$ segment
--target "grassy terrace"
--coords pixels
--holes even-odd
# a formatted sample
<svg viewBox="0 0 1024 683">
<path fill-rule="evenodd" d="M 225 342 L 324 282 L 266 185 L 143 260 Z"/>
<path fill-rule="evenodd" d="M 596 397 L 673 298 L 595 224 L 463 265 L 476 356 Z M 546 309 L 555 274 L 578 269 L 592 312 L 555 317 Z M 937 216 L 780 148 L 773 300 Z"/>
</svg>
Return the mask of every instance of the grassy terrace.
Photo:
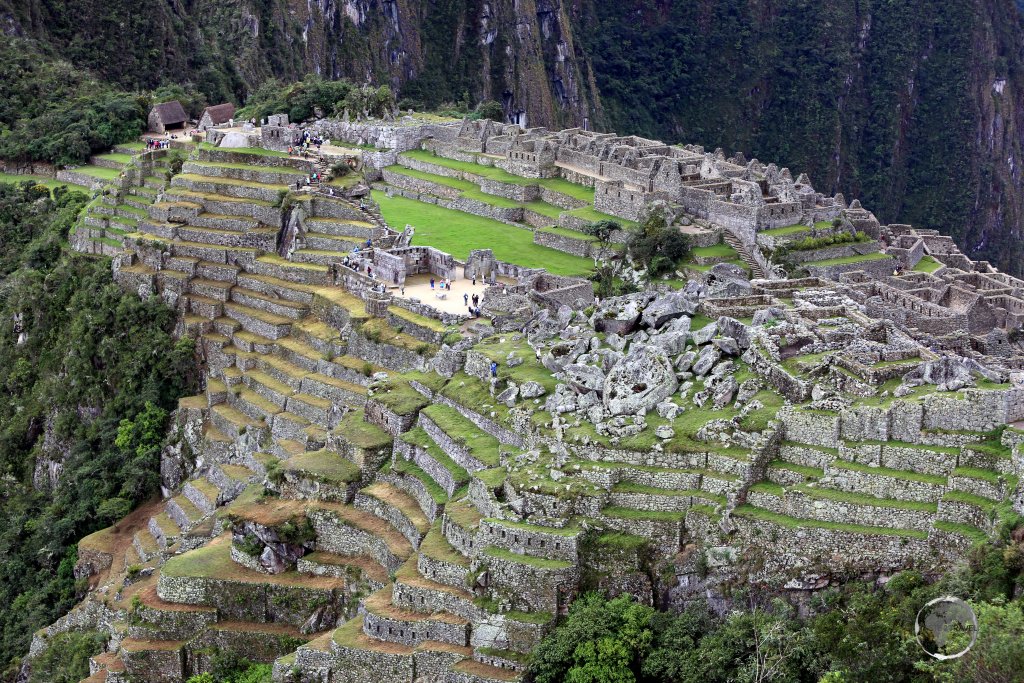
<svg viewBox="0 0 1024 683">
<path fill-rule="evenodd" d="M 590 222 L 597 222 L 605 220 L 613 221 L 626 228 L 638 225 L 636 222 L 603 213 L 591 207 L 584 207 L 566 212 L 571 215 Z"/>
<path fill-rule="evenodd" d="M 247 154 L 258 156 L 286 158 L 290 157 L 287 153 L 259 148 L 228 148 L 230 149 L 219 148 L 209 143 L 203 142 L 198 145 L 199 150 L 214 151 Z"/>
<path fill-rule="evenodd" d="M 86 165 L 73 169 L 75 172 L 84 174 L 104 180 L 112 180 L 118 177 L 121 171 L 97 166 Z"/>
<path fill-rule="evenodd" d="M 444 453 L 421 427 L 416 427 L 400 436 L 402 441 L 418 446 L 426 450 L 429 456 L 443 467 L 451 474 L 454 481 L 459 485 L 469 481 L 470 476 L 466 470 Z"/>
<path fill-rule="evenodd" d="M 880 252 L 873 252 L 862 255 L 855 255 L 809 262 L 802 264 L 805 266 L 822 266 L 841 265 L 879 260 L 891 258 L 888 255 Z"/>
<path fill-rule="evenodd" d="M 309 174 L 297 169 L 287 166 L 265 166 L 228 162 L 190 161 L 188 162 L 197 166 L 212 168 L 229 168 L 243 170 L 289 174 L 297 176 L 305 176 Z"/>
<path fill-rule="evenodd" d="M 840 460 L 832 462 L 833 467 L 840 469 L 881 476 L 886 476 L 894 478 L 939 486 L 944 486 L 947 482 L 946 478 L 938 475 L 924 474 L 906 470 L 900 470 L 883 467 L 873 467 L 868 465 Z"/>
<path fill-rule="evenodd" d="M 132 156 L 128 154 L 116 153 L 108 153 L 106 154 L 95 155 L 94 158 L 118 163 L 123 165 L 131 162 Z"/>
<path fill-rule="evenodd" d="M 692 254 L 696 257 L 723 257 L 734 258 L 738 257 L 738 253 L 728 244 L 722 243 L 707 247 L 699 247 L 692 249 Z"/>
<path fill-rule="evenodd" d="M 474 457 L 486 465 L 492 467 L 500 466 L 499 443 L 493 436 L 481 430 L 474 424 L 460 413 L 454 409 L 442 404 L 433 404 L 423 409 L 422 413 L 432 421 L 453 440 L 465 446 Z"/>
<path fill-rule="evenodd" d="M 776 513 L 747 504 L 738 507 L 733 511 L 734 515 L 760 521 L 770 522 L 789 529 L 808 528 L 815 528 L 870 535 L 880 535 L 899 536 L 924 540 L 929 535 L 925 531 L 898 529 L 797 518 Z"/>
<path fill-rule="evenodd" d="M 498 221 L 401 197 L 388 198 L 384 192 L 374 191 L 373 196 L 380 206 L 384 218 L 392 226 L 414 225 L 416 232 L 412 242 L 417 245 L 432 246 L 464 261 L 472 249 L 491 248 L 497 259 L 531 268 L 545 268 L 550 272 L 560 275 L 584 275 L 592 269 L 593 261 L 534 244 L 532 231 L 502 223 Z"/>
<path fill-rule="evenodd" d="M 458 190 L 462 198 L 478 201 L 499 208 L 517 208 L 521 207 L 556 220 L 563 211 L 560 207 L 555 206 L 541 200 L 535 200 L 524 203 L 483 192 L 478 185 L 469 181 L 429 173 L 415 170 L 396 165 L 388 168 L 391 172 Z"/>
<path fill-rule="evenodd" d="M 930 255 L 924 255 L 920 261 L 915 266 L 912 270 L 915 272 L 931 273 L 943 267 L 943 264 L 938 261 Z"/>
<path fill-rule="evenodd" d="M 813 227 L 801 224 L 794 225 L 770 229 L 761 231 L 761 234 L 774 237 L 785 236 L 807 232 L 813 229 L 822 230 L 827 229 L 832 227 L 832 221 L 817 221 Z"/>
<path fill-rule="evenodd" d="M 551 570 L 567 569 L 573 565 L 570 562 L 517 554 L 511 551 L 492 546 L 487 548 L 483 551 L 484 556 L 506 561 L 527 565 L 538 569 Z"/>
<path fill-rule="evenodd" d="M 559 178 L 538 179 L 526 178 L 508 173 L 500 168 L 455 160 L 437 156 L 428 151 L 422 150 L 414 150 L 402 153 L 402 156 L 415 160 L 430 163 L 463 172 L 470 173 L 495 181 L 518 185 L 538 185 L 552 191 L 561 193 L 579 200 L 593 203 L 594 189 Z"/>
<path fill-rule="evenodd" d="M 20 175 L 16 174 L 0 173 L 0 183 L 18 183 L 28 181 L 32 181 L 39 185 L 43 185 L 51 190 L 62 186 L 74 191 L 79 191 L 88 194 L 90 193 L 89 188 L 80 185 L 61 182 L 53 178 L 34 175 Z"/>
</svg>

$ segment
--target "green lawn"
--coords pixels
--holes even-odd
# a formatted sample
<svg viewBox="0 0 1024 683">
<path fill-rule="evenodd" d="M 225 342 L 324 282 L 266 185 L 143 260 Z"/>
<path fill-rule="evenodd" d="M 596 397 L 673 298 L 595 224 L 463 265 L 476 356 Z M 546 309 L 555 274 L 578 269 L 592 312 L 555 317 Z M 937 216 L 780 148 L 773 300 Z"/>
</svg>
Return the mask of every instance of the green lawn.
<svg viewBox="0 0 1024 683">
<path fill-rule="evenodd" d="M 593 261 L 534 244 L 531 230 L 515 227 L 490 219 L 400 197 L 388 198 L 384 192 L 374 190 L 373 197 L 380 206 L 385 220 L 392 226 L 400 230 L 408 223 L 416 228 L 413 244 L 433 247 L 450 254 L 461 260 L 467 258 L 471 249 L 491 248 L 497 259 L 532 268 L 545 268 L 552 273 L 562 275 L 584 275 L 592 269 Z"/>
<path fill-rule="evenodd" d="M 878 260 L 890 258 L 887 254 L 879 252 L 873 252 L 862 255 L 853 255 L 849 256 L 804 263 L 803 266 L 824 266 L 848 264 Z"/>
<path fill-rule="evenodd" d="M 430 151 L 420 150 L 412 150 L 401 154 L 405 157 L 464 172 L 475 174 L 495 181 L 518 185 L 539 185 L 548 189 L 592 204 L 594 196 L 593 188 L 571 182 L 561 178 L 547 178 L 543 179 L 527 178 L 508 173 L 502 169 L 491 166 L 485 166 L 471 162 L 460 161 L 434 155 Z"/>
<path fill-rule="evenodd" d="M 737 251 L 727 244 L 723 243 L 707 247 L 699 247 L 692 249 L 693 255 L 699 257 L 730 257 L 734 258 L 738 256 Z"/>
<path fill-rule="evenodd" d="M 636 222 L 614 216 L 600 212 L 591 207 L 585 207 L 567 212 L 572 215 L 593 223 L 604 220 L 608 220 L 616 222 L 625 228 L 638 225 Z"/>
<path fill-rule="evenodd" d="M 920 261 L 915 266 L 912 270 L 917 272 L 933 273 L 944 265 L 930 255 L 924 255 Z"/>
<path fill-rule="evenodd" d="M 470 181 L 443 176 L 415 170 L 396 165 L 388 168 L 395 173 L 418 179 L 459 190 L 462 197 L 481 202 L 500 208 L 516 208 L 522 206 L 530 210 L 550 218 L 557 220 L 563 209 L 540 200 L 535 200 L 523 203 L 513 200 L 483 192 L 478 185 Z"/>
<path fill-rule="evenodd" d="M 75 184 L 60 182 L 53 178 L 33 175 L 23 175 L 0 173 L 0 183 L 18 183 L 30 180 L 34 181 L 38 184 L 46 186 L 52 190 L 57 187 L 64 186 L 70 190 L 82 192 L 86 194 L 91 194 L 91 190 L 83 186 Z"/>
<path fill-rule="evenodd" d="M 88 165 L 74 168 L 74 171 L 80 173 L 98 178 L 104 180 L 112 180 L 118 177 L 120 170 Z"/>
<path fill-rule="evenodd" d="M 105 154 L 95 155 L 96 158 L 116 162 L 123 165 L 131 162 L 132 156 L 128 154 L 116 153 L 107 153 Z"/>
<path fill-rule="evenodd" d="M 220 148 L 208 143 L 204 142 L 199 144 L 199 149 L 210 151 L 213 150 L 217 151 L 237 153 L 271 157 L 288 157 L 288 153 L 259 148 Z"/>
<path fill-rule="evenodd" d="M 792 225 L 789 226 L 764 230 L 760 233 L 768 236 L 777 237 L 803 233 L 812 230 L 811 226 L 803 225 Z"/>
</svg>

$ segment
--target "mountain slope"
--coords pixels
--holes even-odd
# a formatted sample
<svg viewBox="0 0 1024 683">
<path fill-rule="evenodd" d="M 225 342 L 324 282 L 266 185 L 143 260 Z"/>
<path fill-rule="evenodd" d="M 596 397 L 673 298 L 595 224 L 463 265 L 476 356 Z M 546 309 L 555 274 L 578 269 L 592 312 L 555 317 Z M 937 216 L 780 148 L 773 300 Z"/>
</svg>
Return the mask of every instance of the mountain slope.
<svg viewBox="0 0 1024 683">
<path fill-rule="evenodd" d="M 37 38 L 68 59 L 126 87 L 153 87 L 167 81 L 192 83 L 212 101 L 243 99 L 252 88 L 274 77 L 292 81 L 307 73 L 390 84 L 404 104 L 430 108 L 449 102 L 501 101 L 509 118 L 531 125 L 580 126 L 702 144 L 774 160 L 810 174 L 819 190 L 860 198 L 884 221 L 939 228 L 954 235 L 971 256 L 988 258 L 1009 271 L 1021 274 L 1021 212 L 1024 205 L 1024 183 L 1019 172 L 1024 96 L 1021 19 L 1014 0 L 860 0 L 853 2 L 703 0 L 688 2 L 665 0 L 347 0 L 343 2 L 274 0 L 148 0 L 142 8 L 127 0 L 0 0 L 0 31 Z"/>
</svg>

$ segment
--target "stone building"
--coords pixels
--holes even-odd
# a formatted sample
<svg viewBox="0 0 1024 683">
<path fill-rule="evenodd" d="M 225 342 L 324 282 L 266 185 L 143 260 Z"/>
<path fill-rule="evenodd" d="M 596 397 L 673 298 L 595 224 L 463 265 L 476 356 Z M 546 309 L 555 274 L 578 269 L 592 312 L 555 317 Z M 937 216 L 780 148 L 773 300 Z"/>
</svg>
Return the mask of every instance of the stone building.
<svg viewBox="0 0 1024 683">
<path fill-rule="evenodd" d="M 161 134 L 171 131 L 184 129 L 188 121 L 188 117 L 182 105 L 176 100 L 154 105 L 148 116 L 148 127 L 151 132 Z"/>
<path fill-rule="evenodd" d="M 210 106 L 205 109 L 199 121 L 198 130 L 205 131 L 210 128 L 228 123 L 233 119 L 235 111 L 235 106 L 230 103 L 225 103 L 217 105 Z"/>
</svg>

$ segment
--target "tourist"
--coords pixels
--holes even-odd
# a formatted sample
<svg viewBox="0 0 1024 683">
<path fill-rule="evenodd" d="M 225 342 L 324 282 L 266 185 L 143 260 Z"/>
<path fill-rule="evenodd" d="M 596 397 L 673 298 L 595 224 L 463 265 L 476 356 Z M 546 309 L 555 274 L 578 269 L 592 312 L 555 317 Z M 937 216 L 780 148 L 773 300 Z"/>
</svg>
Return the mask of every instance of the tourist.
<svg viewBox="0 0 1024 683">
<path fill-rule="evenodd" d="M 496 379 L 498 375 L 497 370 L 498 370 L 498 366 L 496 361 L 492 361 L 490 365 L 490 369 L 491 377 Z"/>
<path fill-rule="evenodd" d="M 435 287 L 435 282 L 434 278 L 430 278 L 430 287 L 432 291 Z"/>
<path fill-rule="evenodd" d="M 467 308 L 469 307 L 469 297 L 468 293 L 464 293 L 464 303 Z"/>
<path fill-rule="evenodd" d="M 405 292 L 404 283 L 400 286 L 400 295 L 404 297 Z"/>
</svg>

